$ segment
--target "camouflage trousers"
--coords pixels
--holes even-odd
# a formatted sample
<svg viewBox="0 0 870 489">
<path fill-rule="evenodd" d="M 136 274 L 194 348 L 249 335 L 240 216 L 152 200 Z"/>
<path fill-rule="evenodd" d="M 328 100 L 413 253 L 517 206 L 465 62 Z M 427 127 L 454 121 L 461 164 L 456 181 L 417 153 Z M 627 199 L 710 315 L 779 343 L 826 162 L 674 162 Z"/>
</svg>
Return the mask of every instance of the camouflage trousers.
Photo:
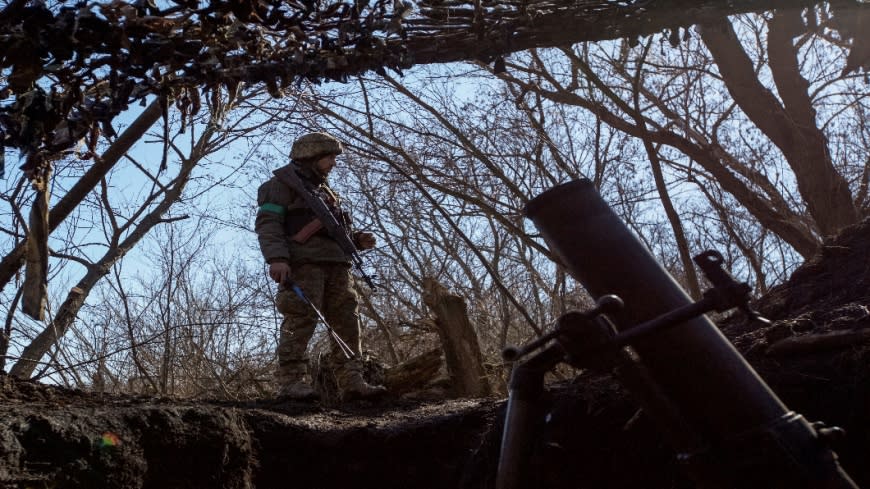
<svg viewBox="0 0 870 489">
<path fill-rule="evenodd" d="M 352 286 L 349 265 L 328 263 L 302 264 L 292 267 L 292 279 L 302 290 L 309 299 L 322 313 L 331 327 L 359 358 L 361 358 L 360 329 L 358 317 L 358 298 Z M 306 373 L 307 361 L 306 349 L 318 323 L 318 317 L 311 307 L 292 291 L 280 288 L 276 298 L 277 308 L 283 315 L 277 351 L 278 357 L 278 365 L 276 379 L 280 386 L 303 380 Z M 338 370 L 357 370 L 357 362 L 347 361 L 338 344 L 331 339 L 331 356 L 334 360 Z"/>
</svg>

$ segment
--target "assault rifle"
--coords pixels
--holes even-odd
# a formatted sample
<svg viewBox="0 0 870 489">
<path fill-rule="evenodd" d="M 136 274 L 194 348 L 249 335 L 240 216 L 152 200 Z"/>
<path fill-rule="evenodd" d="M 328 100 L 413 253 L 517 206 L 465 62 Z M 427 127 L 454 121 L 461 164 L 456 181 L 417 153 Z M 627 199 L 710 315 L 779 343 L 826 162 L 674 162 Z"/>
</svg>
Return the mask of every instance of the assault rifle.
<svg viewBox="0 0 870 489">
<path fill-rule="evenodd" d="M 694 257 L 713 287 L 694 303 L 597 193 L 591 181 L 583 179 L 558 186 L 529 201 L 526 211 L 557 260 L 597 299 L 597 307 L 588 312 L 569 312 L 559 318 L 553 332 L 523 347 L 506 349 L 502 354 L 506 361 L 524 360 L 513 368 L 496 484 L 497 489 L 525 488 L 526 470 L 538 420 L 545 419 L 541 401 L 544 374 L 560 363 L 611 371 L 661 429 L 700 489 L 858 489 L 856 485 L 841 467 L 830 444 L 845 434 L 841 429 L 807 421 L 804 417 L 786 407 L 704 313 L 739 308 L 754 321 L 765 321 L 748 307 L 750 286 L 735 280 L 723 267 L 723 256 L 711 250 Z"/>
<path fill-rule="evenodd" d="M 273 172 L 280 181 L 294 190 L 301 196 L 331 237 L 337 242 L 342 250 L 350 259 L 370 288 L 374 291 L 376 287 L 373 280 L 373 276 L 366 274 L 363 268 L 363 262 L 357 248 L 344 225 L 340 223 L 324 201 L 317 195 L 311 185 L 300 178 L 294 165 L 290 164 Z"/>
</svg>

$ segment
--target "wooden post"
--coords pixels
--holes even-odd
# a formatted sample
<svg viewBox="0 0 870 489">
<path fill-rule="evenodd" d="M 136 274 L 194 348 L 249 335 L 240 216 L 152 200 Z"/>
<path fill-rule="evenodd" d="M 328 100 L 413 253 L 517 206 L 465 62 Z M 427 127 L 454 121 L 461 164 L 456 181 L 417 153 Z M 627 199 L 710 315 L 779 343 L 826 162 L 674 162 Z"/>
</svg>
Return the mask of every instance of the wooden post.
<svg viewBox="0 0 870 489">
<path fill-rule="evenodd" d="M 423 285 L 423 300 L 435 315 L 435 321 L 444 352 L 447 371 L 451 378 L 453 394 L 458 397 L 481 397 L 490 395 L 492 391 L 483 364 L 483 360 L 477 336 L 468 318 L 466 302 L 462 297 L 449 293 L 445 287 L 433 279 L 425 278 Z"/>
</svg>

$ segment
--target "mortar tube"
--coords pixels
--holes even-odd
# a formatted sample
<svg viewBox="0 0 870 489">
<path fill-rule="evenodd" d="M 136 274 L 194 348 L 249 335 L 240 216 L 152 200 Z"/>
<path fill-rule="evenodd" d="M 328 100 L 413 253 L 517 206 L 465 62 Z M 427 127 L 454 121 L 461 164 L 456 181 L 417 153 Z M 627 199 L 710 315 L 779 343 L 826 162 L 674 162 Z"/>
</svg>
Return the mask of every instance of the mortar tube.
<svg viewBox="0 0 870 489">
<path fill-rule="evenodd" d="M 814 488 L 819 487 L 856 488 L 841 470 L 833 453 L 822 445 L 812 427 L 800 417 L 793 423 L 794 416 L 706 316 L 700 316 L 673 327 L 637 340 L 632 346 L 651 376 L 684 416 L 689 429 L 711 446 L 730 447 L 733 436 L 741 434 L 741 448 L 747 440 L 767 445 L 757 452 L 769 462 L 750 463 L 753 483 L 764 481 L 768 487 Z M 692 303 L 690 298 L 598 194 L 590 180 L 582 179 L 563 184 L 545 192 L 528 203 L 525 213 L 534 223 L 554 256 L 596 299 L 606 294 L 617 294 L 625 303 L 623 310 L 610 314 L 618 331 L 628 330 L 633 326 Z M 725 475 L 726 467 L 721 477 L 739 480 L 746 474 Z M 675 447 L 680 451 L 694 447 Z"/>
</svg>

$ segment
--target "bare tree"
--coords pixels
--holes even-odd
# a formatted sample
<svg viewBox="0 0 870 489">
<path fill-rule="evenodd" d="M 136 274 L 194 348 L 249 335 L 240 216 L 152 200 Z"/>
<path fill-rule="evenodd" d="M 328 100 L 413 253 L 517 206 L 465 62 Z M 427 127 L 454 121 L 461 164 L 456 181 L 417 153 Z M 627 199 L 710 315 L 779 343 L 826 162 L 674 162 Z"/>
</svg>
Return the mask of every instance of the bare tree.
<svg viewBox="0 0 870 489">
<path fill-rule="evenodd" d="M 101 258 L 91 262 L 85 257 L 55 251 L 55 256 L 77 262 L 86 269 L 86 273 L 71 290 L 48 325 L 22 349 L 19 359 L 11 369 L 9 373 L 26 379 L 33 374 L 40 360 L 66 332 L 75 320 L 82 306 L 95 285 L 149 232 L 158 224 L 173 222 L 185 217 L 165 216 L 170 208 L 181 199 L 195 167 L 209 154 L 221 144 L 221 139 L 227 135 L 221 131 L 221 124 L 227 115 L 227 107 L 216 106 L 200 135 L 195 141 L 188 155 L 182 154 L 178 146 L 172 145 L 179 157 L 178 174 L 164 183 L 160 181 L 159 176 L 148 171 L 145 167 L 134 163 L 147 179 L 151 181 L 151 188 L 142 205 L 122 221 L 123 213 L 114 208 L 109 198 L 108 185 L 106 178 L 101 179 L 99 195 L 95 198 L 103 216 L 103 229 L 107 237 L 106 251 Z"/>
<path fill-rule="evenodd" d="M 845 52 L 806 29 L 797 29 L 798 11 L 782 10 L 771 16 L 768 36 L 763 16 L 734 20 L 742 26 L 744 44 L 752 40 L 760 57 L 751 60 L 728 20 L 701 29 L 705 46 L 700 46 L 689 31 L 675 33 L 674 47 L 662 47 L 659 55 L 648 57 L 642 53 L 650 47 L 630 49 L 625 42 L 611 49 L 608 45 L 561 50 L 571 67 L 567 75 L 548 70 L 560 60 L 533 56 L 528 64 L 508 64 L 509 72 L 501 75 L 503 79 L 525 91 L 538 93 L 557 103 L 581 106 L 614 127 L 640 139 L 677 150 L 665 154 L 665 161 L 672 160 L 671 168 L 695 178 L 713 179 L 763 224 L 805 257 L 815 252 L 820 237 L 856 221 L 858 215 L 848 182 L 857 180 L 848 163 L 835 168 L 831 159 L 828 138 L 823 129 L 846 118 L 845 114 L 866 111 L 867 95 L 850 89 L 857 77 L 842 74 L 840 70 L 821 68 L 845 59 Z M 775 87 L 765 87 L 759 79 L 766 66 L 773 70 Z M 814 106 L 824 106 L 828 122 L 823 124 Z M 779 175 L 791 172 L 796 185 L 794 194 L 787 179 Z M 811 84 L 797 66 L 815 77 Z M 835 93 L 842 97 L 833 106 L 829 97 Z M 634 97 L 642 101 L 636 109 L 629 104 Z M 739 128 L 745 122 L 756 124 L 748 130 Z M 787 163 L 785 167 L 775 161 L 783 156 Z M 822 15 L 824 10 L 813 10 L 810 15 Z M 860 168 L 866 155 L 859 156 Z M 799 49 L 810 44 L 814 49 Z"/>
<path fill-rule="evenodd" d="M 123 156 L 145 133 L 159 118 L 161 113 L 159 101 L 155 100 L 118 137 L 101 156 L 95 158 L 97 162 L 88 169 L 59 201 L 51 209 L 48 214 L 48 228 L 50 233 L 55 230 L 99 183 Z M 23 258 L 25 253 L 27 240 L 26 233 L 18 235 L 13 249 L 5 255 L 0 263 L 0 291 L 4 288 L 23 264 Z M 4 194 L 4 199 L 12 202 L 19 196 L 21 192 L 14 192 L 7 198 Z"/>
<path fill-rule="evenodd" d="M 761 82 L 752 60 L 739 40 L 730 21 L 711 22 L 702 26 L 701 35 L 715 62 L 724 83 L 739 108 L 749 119 L 779 150 L 792 170 L 798 189 L 819 234 L 824 236 L 833 234 L 858 220 L 858 213 L 847 181 L 835 167 L 832 160 L 827 137 L 818 124 L 818 116 L 810 91 L 810 83 L 801 72 L 802 57 L 794 39 L 807 33 L 800 9 L 779 9 L 769 16 L 766 46 L 769 66 L 776 92 Z M 814 8 L 808 15 L 817 15 Z M 815 62 L 829 61 L 822 59 Z"/>
</svg>

